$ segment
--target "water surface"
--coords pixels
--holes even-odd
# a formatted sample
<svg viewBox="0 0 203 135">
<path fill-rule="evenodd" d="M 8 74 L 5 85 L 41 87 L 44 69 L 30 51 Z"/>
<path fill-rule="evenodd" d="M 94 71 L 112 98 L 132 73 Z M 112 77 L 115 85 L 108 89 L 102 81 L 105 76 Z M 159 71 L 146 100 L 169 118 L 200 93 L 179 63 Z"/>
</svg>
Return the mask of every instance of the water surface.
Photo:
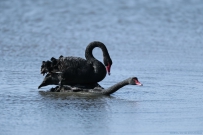
<svg viewBox="0 0 203 135">
<path fill-rule="evenodd" d="M 110 0 L 97 1 L 92 0 L 84 1 L 80 0 L 76 1 L 33 0 L 14 1 L 8 0 L 0 0 L 0 7 L 0 85 L 0 131 L 2 135 L 18 134 L 25 135 L 47 134 L 52 135 L 57 134 L 88 135 L 111 135 L 158 134 L 162 135 L 167 134 L 203 134 L 203 96 L 203 83 L 202 79 L 203 75 L 203 67 L 202 63 L 203 49 L 203 2 L 200 0 L 176 0 L 178 1 L 168 0 L 161 1 L 153 0 L 141 0 L 135 1 L 131 0 L 125 1 L 126 0 L 108 1 Z M 86 47 L 90 42 L 95 40 L 103 42 L 107 47 L 113 62 L 111 75 L 107 77 L 99 84 L 106 88 L 129 77 L 137 76 L 140 82 L 144 84 L 144 87 L 132 86 L 126 86 L 110 96 L 89 97 L 85 96 L 65 95 L 52 95 L 40 94 L 37 88 L 43 79 L 43 77 L 40 73 L 41 62 L 60 55 L 84 57 L 84 51 Z M 102 55 L 101 50 L 96 48 L 93 53 L 97 59 L 102 60 Z M 53 86 L 48 86 L 41 89 L 44 92 Z"/>
</svg>

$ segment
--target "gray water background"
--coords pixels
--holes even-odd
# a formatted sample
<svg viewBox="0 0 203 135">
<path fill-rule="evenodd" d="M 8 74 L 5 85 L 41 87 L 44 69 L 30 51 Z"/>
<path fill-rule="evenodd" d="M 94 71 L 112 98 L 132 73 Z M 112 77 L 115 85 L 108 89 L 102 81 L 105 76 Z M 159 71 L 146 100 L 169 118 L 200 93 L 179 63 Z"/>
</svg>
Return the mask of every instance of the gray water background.
<svg viewBox="0 0 203 135">
<path fill-rule="evenodd" d="M 92 0 L 63 0 L 59 1 L 51 0 L 0 0 L 0 135 L 53 135 L 57 134 L 84 135 L 124 135 L 144 134 L 149 135 L 158 134 L 162 135 L 167 134 L 203 134 L 203 62 L 203 0 L 105 0 L 100 1 Z M 143 87 L 127 85 L 109 97 L 89 97 L 85 96 L 45 95 L 40 94 L 37 88 L 43 79 L 43 77 L 40 73 L 41 62 L 60 55 L 84 57 L 84 52 L 86 47 L 90 42 L 95 40 L 103 42 L 107 47 L 113 62 L 111 74 L 98 84 L 106 88 L 120 81 L 133 76 L 137 76 L 140 82 L 144 84 Z M 97 59 L 102 60 L 102 53 L 100 49 L 95 48 L 93 53 Z M 47 86 L 40 90 L 45 91 L 53 86 Z"/>
</svg>

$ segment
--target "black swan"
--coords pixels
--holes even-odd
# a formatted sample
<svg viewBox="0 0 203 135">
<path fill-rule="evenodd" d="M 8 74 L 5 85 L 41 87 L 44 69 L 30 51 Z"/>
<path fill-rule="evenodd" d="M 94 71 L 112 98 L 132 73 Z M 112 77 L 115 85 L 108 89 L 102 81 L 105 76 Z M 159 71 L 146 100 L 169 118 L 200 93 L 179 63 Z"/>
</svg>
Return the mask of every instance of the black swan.
<svg viewBox="0 0 203 135">
<path fill-rule="evenodd" d="M 90 43 L 87 47 L 85 51 L 85 54 L 86 60 L 82 58 L 78 57 L 74 57 L 70 56 L 71 57 L 66 57 L 60 56 L 59 59 L 52 58 L 51 61 L 46 61 L 48 62 L 43 61 L 41 68 L 41 72 L 43 75 L 48 72 L 49 73 L 54 73 L 61 72 L 60 84 L 61 86 L 67 84 L 65 85 L 80 84 L 90 84 L 99 82 L 105 78 L 107 71 L 110 76 L 110 70 L 112 63 L 112 61 L 110 57 L 107 49 L 105 45 L 99 41 L 95 41 Z M 92 52 L 95 47 L 100 47 L 103 53 L 103 59 L 104 65 L 93 56 Z"/>
<path fill-rule="evenodd" d="M 137 85 L 142 86 L 142 84 L 138 81 L 137 77 L 131 77 L 116 84 L 106 89 L 105 89 L 102 87 L 97 83 L 91 85 L 79 86 L 80 85 L 69 86 L 65 85 L 60 88 L 59 86 L 50 89 L 50 92 L 54 93 L 56 92 L 73 93 L 86 94 L 103 95 L 109 95 L 115 92 L 121 88 L 126 85 Z M 56 82 L 52 79 L 57 79 L 56 80 L 58 79 L 52 76 L 51 78 L 51 74 L 49 75 L 48 75 L 41 85 L 39 87 L 41 86 L 41 88 L 43 84 L 50 84 L 54 82 Z M 51 81 L 53 80 L 53 82 Z"/>
</svg>

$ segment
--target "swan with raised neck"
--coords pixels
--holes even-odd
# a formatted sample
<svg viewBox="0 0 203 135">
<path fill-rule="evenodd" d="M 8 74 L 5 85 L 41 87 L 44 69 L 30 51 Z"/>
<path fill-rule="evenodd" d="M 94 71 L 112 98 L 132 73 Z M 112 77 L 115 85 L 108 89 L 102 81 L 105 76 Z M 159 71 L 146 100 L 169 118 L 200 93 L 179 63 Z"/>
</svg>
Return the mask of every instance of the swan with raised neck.
<svg viewBox="0 0 203 135">
<path fill-rule="evenodd" d="M 67 57 L 60 57 L 60 58 L 56 60 L 57 65 L 52 66 L 52 61 L 48 69 L 46 69 L 46 63 L 50 62 L 51 61 L 43 62 L 43 63 L 41 67 L 41 73 L 43 74 L 49 72 L 47 73 L 52 73 L 61 72 L 61 76 L 60 83 L 61 86 L 66 84 L 84 84 L 95 83 L 99 82 L 105 78 L 107 71 L 110 76 L 110 70 L 112 63 L 112 61 L 109 55 L 108 51 L 106 47 L 103 43 L 98 41 L 95 41 L 90 43 L 87 47 L 85 51 L 85 55 L 86 59 L 85 59 L 78 57 L 71 57 L 73 56 Z M 96 59 L 93 55 L 92 52 L 95 47 L 100 47 L 103 53 L 103 60 L 104 64 Z"/>
</svg>

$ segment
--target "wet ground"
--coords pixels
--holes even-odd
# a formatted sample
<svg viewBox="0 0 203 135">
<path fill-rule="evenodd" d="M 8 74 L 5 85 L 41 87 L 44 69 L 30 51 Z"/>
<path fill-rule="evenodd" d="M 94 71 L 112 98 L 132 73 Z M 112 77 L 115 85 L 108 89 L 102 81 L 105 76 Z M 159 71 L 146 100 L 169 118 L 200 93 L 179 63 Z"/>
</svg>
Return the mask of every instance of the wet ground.
<svg viewBox="0 0 203 135">
<path fill-rule="evenodd" d="M 64 1 L 26 0 L 21 1 L 1 0 L 0 5 L 0 99 L 0 129 L 1 135 L 19 134 L 23 135 L 50 134 L 92 135 L 111 135 L 158 134 L 162 135 L 167 134 L 203 134 L 203 84 L 203 66 L 202 62 L 203 50 L 203 2 L 199 0 L 194 1 L 190 0 L 180 0 L 176 1 L 170 0 L 159 1 L 155 0 L 141 0 L 135 1 L 131 0 L 127 1 L 123 0 L 113 1 L 105 0 L 100 2 L 92 0 L 84 1 L 80 0 L 76 1 Z M 84 52 L 86 47 L 90 42 L 95 40 L 103 42 L 107 47 L 113 62 L 111 75 L 106 77 L 103 81 L 99 83 L 103 87 L 107 88 L 120 81 L 133 76 L 137 76 L 140 82 L 144 84 L 144 87 L 134 86 L 126 86 L 110 96 L 88 96 L 66 95 L 57 94 L 53 95 L 47 94 L 42 94 L 38 91 L 45 91 L 54 86 L 48 86 L 38 90 L 37 88 L 43 79 L 43 77 L 40 73 L 41 62 L 60 55 L 84 57 Z M 102 54 L 100 49 L 96 48 L 93 53 L 96 58 L 102 61 Z"/>
</svg>

